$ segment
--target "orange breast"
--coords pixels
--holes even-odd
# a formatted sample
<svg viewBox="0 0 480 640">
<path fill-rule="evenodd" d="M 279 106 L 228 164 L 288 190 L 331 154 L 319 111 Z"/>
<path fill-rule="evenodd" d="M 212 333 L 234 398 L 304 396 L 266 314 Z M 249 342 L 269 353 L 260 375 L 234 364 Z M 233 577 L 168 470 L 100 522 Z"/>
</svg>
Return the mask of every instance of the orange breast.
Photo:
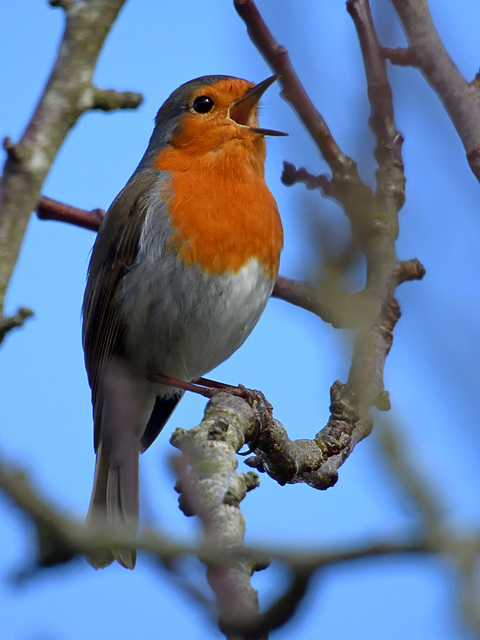
<svg viewBox="0 0 480 640">
<path fill-rule="evenodd" d="M 256 140 L 264 145 L 263 138 L 255 140 L 229 140 L 222 149 L 196 158 L 191 149 L 168 147 L 157 156 L 155 166 L 171 173 L 171 181 L 163 189 L 162 195 L 167 199 L 172 223 L 175 229 L 171 243 L 185 264 L 199 263 L 202 269 L 214 274 L 229 272 L 235 273 L 252 258 L 257 258 L 274 280 L 278 272 L 280 254 L 283 244 L 283 230 L 275 201 L 263 178 L 264 146 L 258 149 L 261 156 L 257 158 Z"/>
</svg>

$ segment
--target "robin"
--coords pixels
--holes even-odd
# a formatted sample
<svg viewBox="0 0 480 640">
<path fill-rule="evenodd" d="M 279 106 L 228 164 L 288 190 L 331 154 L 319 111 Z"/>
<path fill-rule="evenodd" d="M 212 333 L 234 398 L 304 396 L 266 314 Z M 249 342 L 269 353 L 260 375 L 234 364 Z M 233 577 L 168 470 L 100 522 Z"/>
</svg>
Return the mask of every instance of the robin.
<svg viewBox="0 0 480 640">
<path fill-rule="evenodd" d="M 265 90 L 276 80 L 276 75 L 256 85 L 243 79 L 226 76 L 204 76 L 185 83 L 172 93 L 157 113 L 155 127 L 146 152 L 129 181 L 111 205 L 101 225 L 91 257 L 83 306 L 83 341 L 87 373 L 92 392 L 96 460 L 94 484 L 87 520 L 98 519 L 109 527 L 126 527 L 136 532 L 138 517 L 138 455 L 150 446 L 164 426 L 184 391 L 151 380 L 157 374 L 182 382 L 192 382 L 231 356 L 244 342 L 260 318 L 273 289 L 283 245 L 283 230 L 276 203 L 264 180 L 265 135 L 287 135 L 258 126 L 258 103 Z M 114 559 L 127 568 L 135 567 L 136 554 L 130 550 L 116 549 L 88 559 L 95 568 L 107 567 Z"/>
</svg>

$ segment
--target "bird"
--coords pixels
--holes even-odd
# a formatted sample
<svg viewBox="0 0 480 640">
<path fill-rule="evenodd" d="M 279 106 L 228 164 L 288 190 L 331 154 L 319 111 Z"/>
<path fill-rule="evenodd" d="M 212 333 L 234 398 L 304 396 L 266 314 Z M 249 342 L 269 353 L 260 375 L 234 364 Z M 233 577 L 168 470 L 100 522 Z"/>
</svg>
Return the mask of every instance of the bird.
<svg viewBox="0 0 480 640">
<path fill-rule="evenodd" d="M 139 507 L 139 456 L 154 442 L 182 396 L 184 390 L 154 381 L 156 374 L 186 383 L 196 380 L 230 357 L 245 341 L 262 314 L 275 284 L 283 243 L 283 228 L 276 203 L 264 179 L 265 136 L 288 134 L 259 127 L 258 102 L 267 88 L 277 79 L 275 75 L 257 84 L 233 76 L 216 75 L 200 77 L 185 83 L 175 90 L 159 109 L 149 144 L 136 170 L 110 206 L 100 226 L 91 255 L 82 310 L 83 316 L 82 336 L 88 380 L 91 387 L 96 458 L 93 489 L 86 523 L 100 522 L 107 530 L 137 532 Z M 124 568 L 135 568 L 136 550 L 117 548 L 87 555 L 88 562 L 98 570 L 117 560 Z"/>
</svg>

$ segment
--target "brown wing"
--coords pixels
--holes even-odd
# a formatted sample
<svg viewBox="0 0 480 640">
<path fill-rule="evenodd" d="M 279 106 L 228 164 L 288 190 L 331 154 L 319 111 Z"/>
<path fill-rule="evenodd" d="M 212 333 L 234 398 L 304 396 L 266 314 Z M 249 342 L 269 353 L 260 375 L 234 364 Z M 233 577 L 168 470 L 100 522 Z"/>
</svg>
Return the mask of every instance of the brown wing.
<svg viewBox="0 0 480 640">
<path fill-rule="evenodd" d="M 154 171 L 143 172 L 133 176 L 111 205 L 101 226 L 94 246 L 90 263 L 83 305 L 83 344 L 85 355 L 85 361 L 92 397 L 94 424 L 94 444 L 96 452 L 100 440 L 103 402 L 103 376 L 106 364 L 113 357 L 123 357 L 125 348 L 124 341 L 125 328 L 121 321 L 115 305 L 114 297 L 119 283 L 128 268 L 136 260 L 141 232 L 146 213 L 145 197 L 159 174 Z"/>
</svg>

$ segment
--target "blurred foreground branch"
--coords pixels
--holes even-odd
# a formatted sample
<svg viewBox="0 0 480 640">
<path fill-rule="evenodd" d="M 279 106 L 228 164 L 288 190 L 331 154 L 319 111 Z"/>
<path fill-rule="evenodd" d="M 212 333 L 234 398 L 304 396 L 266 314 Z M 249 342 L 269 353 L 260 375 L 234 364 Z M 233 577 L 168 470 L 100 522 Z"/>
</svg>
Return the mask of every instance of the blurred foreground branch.
<svg viewBox="0 0 480 640">
<path fill-rule="evenodd" d="M 480 530 L 466 537 L 444 528 L 419 530 L 409 536 L 393 536 L 389 539 L 348 545 L 330 549 L 303 549 L 299 550 L 243 545 L 245 525 L 239 506 L 246 492 L 258 485 L 252 473 L 242 474 L 236 471 L 236 452 L 251 439 L 255 429 L 251 407 L 240 398 L 220 394 L 210 401 L 201 424 L 191 431 L 177 430 L 172 437 L 173 444 L 181 449 L 182 457 L 175 462 L 180 478 L 178 489 L 181 493 L 181 505 L 186 515 L 199 514 L 203 526 L 204 542 L 199 545 L 184 543 L 165 535 L 159 530 L 141 532 L 137 538 L 121 530 L 106 530 L 79 522 L 65 514 L 40 495 L 25 472 L 0 457 L 0 488 L 13 504 L 31 519 L 38 533 L 38 559 L 36 564 L 25 568 L 20 577 L 25 578 L 45 567 L 67 562 L 84 555 L 97 555 L 111 548 L 137 548 L 157 561 L 169 576 L 181 584 L 182 560 L 187 556 L 198 556 L 208 567 L 209 580 L 216 593 L 219 606 L 220 624 L 227 637 L 261 638 L 293 616 L 315 573 L 324 568 L 360 560 L 402 555 L 434 554 L 453 559 L 459 567 L 473 566 L 480 553 Z M 249 584 L 251 572 L 267 567 L 269 562 L 282 563 L 288 570 L 288 578 L 276 600 L 262 613 L 258 612 L 256 594 Z M 194 589 L 185 584 L 185 590 L 211 613 L 209 601 L 197 595 Z"/>
</svg>

